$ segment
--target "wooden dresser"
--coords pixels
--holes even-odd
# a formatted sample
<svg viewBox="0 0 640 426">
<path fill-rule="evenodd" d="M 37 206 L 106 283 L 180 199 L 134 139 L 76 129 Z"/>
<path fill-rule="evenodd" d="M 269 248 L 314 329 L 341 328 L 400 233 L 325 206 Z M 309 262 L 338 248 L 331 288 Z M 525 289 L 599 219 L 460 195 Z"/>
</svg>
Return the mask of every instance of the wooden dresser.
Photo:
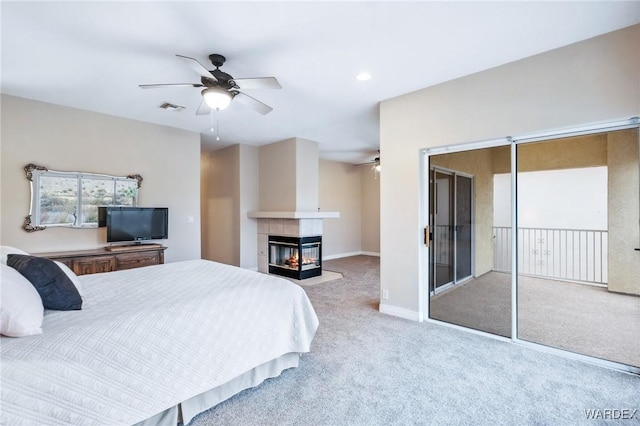
<svg viewBox="0 0 640 426">
<path fill-rule="evenodd" d="M 160 264 L 164 264 L 164 251 L 168 248 L 161 245 L 151 244 L 126 247 L 110 247 L 111 251 L 106 248 L 72 251 L 68 251 L 41 253 L 34 253 L 34 255 L 47 258 L 64 263 L 77 275 L 81 275 L 129 269 Z"/>
</svg>

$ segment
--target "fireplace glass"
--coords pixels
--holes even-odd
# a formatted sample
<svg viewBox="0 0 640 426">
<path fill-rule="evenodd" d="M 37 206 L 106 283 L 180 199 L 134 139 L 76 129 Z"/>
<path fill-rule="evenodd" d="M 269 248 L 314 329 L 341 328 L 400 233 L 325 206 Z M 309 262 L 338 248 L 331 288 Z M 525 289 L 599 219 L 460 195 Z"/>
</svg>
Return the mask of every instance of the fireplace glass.
<svg viewBox="0 0 640 426">
<path fill-rule="evenodd" d="M 269 236 L 269 273 L 280 275 L 300 280 L 303 279 L 321 275 L 321 236 L 305 237 L 297 237 Z"/>
</svg>

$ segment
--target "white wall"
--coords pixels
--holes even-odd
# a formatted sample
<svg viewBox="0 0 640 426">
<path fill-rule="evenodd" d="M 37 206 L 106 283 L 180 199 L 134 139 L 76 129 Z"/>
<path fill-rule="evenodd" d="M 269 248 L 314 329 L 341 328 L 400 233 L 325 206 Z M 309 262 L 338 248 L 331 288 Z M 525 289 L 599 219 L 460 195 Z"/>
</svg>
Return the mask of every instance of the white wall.
<svg viewBox="0 0 640 426">
<path fill-rule="evenodd" d="M 592 167 L 586 168 L 518 173 L 518 194 L 519 227 L 607 230 L 607 167 Z M 511 227 L 511 222 L 511 174 L 496 174 L 494 178 L 494 226 Z"/>
<path fill-rule="evenodd" d="M 420 242 L 421 236 L 420 149 L 529 133 L 635 116 L 640 115 L 640 25 L 628 28 L 415 92 L 382 102 L 380 131 L 381 150 L 384 154 L 384 169 L 381 178 L 381 287 L 389 291 L 389 297 L 380 310 L 419 320 L 423 302 L 420 270 L 425 254 Z"/>
<path fill-rule="evenodd" d="M 9 96 L 2 94 L 1 99 L 1 210 L 1 228 L 0 241 L 4 244 L 18 247 L 33 253 L 51 251 L 85 249 L 107 246 L 105 228 L 91 229 L 52 228 L 27 234 L 21 227 L 29 208 L 30 198 L 29 185 L 23 167 L 29 163 L 39 164 L 54 170 L 91 172 L 117 175 L 140 174 L 144 179 L 139 195 L 139 206 L 169 207 L 169 239 L 163 242 L 170 248 L 165 252 L 165 260 L 169 262 L 200 257 L 200 203 L 199 198 L 200 138 L 197 133 Z M 194 224 L 187 224 L 187 217 L 194 217 Z"/>
</svg>

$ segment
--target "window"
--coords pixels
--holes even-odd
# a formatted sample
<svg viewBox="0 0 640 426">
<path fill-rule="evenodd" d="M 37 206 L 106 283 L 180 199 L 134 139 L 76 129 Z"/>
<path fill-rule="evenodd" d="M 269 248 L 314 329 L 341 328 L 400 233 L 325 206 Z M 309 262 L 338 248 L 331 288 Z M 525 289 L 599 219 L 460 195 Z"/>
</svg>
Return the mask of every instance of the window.
<svg viewBox="0 0 640 426">
<path fill-rule="evenodd" d="M 35 213 L 35 225 L 50 226 L 91 227 L 98 226 L 98 206 L 136 206 L 139 182 L 136 178 L 79 173 L 73 173 L 37 170 L 33 172 L 34 192 L 33 190 Z"/>
</svg>

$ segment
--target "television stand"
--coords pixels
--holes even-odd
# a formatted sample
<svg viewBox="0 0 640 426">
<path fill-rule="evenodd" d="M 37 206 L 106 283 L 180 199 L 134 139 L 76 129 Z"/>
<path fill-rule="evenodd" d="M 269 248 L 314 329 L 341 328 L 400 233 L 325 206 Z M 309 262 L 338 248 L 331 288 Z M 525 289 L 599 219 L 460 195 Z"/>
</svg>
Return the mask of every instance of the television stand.
<svg viewBox="0 0 640 426">
<path fill-rule="evenodd" d="M 146 266 L 164 264 L 164 251 L 167 247 L 157 244 L 140 244 L 133 246 L 109 246 L 112 247 L 119 247 L 116 251 L 105 248 L 71 251 L 67 251 L 43 253 L 34 253 L 34 255 L 59 261 L 65 264 L 75 273 L 79 275 L 98 273 L 137 268 Z"/>
</svg>

